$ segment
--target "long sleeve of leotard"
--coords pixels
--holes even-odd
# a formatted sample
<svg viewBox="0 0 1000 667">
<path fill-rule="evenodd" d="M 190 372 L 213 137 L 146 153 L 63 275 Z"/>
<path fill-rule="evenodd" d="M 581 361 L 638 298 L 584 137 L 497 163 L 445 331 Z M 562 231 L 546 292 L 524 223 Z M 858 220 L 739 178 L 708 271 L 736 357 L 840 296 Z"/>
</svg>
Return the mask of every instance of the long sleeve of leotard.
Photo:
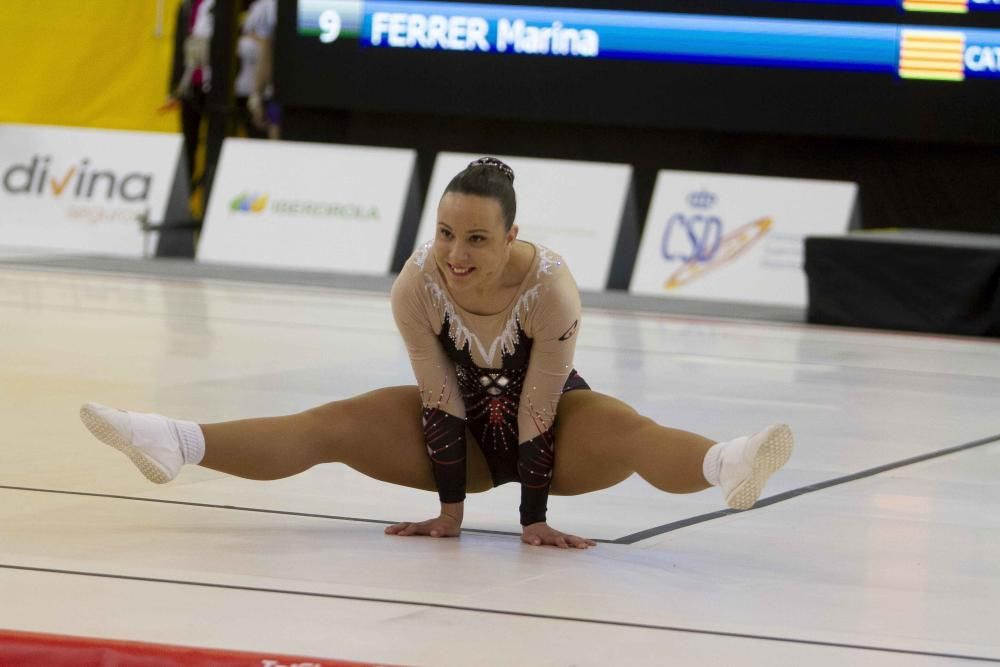
<svg viewBox="0 0 1000 667">
<path fill-rule="evenodd" d="M 539 299 L 533 308 L 526 324 L 533 343 L 518 412 L 519 443 L 518 452 L 518 469 L 522 488 L 520 513 L 522 526 L 545 520 L 547 499 L 555 460 L 554 434 L 552 430 L 565 383 L 572 369 L 581 308 L 578 290 L 568 270 L 561 264 L 544 282 Z"/>
<path fill-rule="evenodd" d="M 421 300 L 425 297 L 421 271 L 411 260 L 403 269 L 393 286 L 391 293 L 391 302 L 394 319 L 405 344 L 421 395 L 423 428 L 425 442 L 437 485 L 441 502 L 454 503 L 464 501 L 466 484 L 466 415 L 453 363 L 446 355 L 434 330 L 435 326 L 440 330 L 440 324 L 430 321 L 427 310 Z"/>
</svg>

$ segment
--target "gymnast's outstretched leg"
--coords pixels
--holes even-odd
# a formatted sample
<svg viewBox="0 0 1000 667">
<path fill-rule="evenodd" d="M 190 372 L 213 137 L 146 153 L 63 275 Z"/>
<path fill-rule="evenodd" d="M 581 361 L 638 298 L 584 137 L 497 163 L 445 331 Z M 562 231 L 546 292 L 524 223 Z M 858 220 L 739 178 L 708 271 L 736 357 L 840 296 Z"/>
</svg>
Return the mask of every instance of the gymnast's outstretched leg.
<svg viewBox="0 0 1000 667">
<path fill-rule="evenodd" d="M 374 479 L 433 492 L 436 488 L 421 426 L 421 402 L 416 386 L 379 389 L 345 400 L 332 402 L 294 415 L 199 425 L 152 414 L 121 411 L 88 402 L 81 410 L 81 418 L 93 435 L 126 454 L 152 482 L 164 483 L 174 478 L 183 464 L 195 464 L 248 479 L 271 480 L 298 474 L 320 463 L 342 462 Z M 662 426 L 615 398 L 588 389 L 564 393 L 559 404 L 552 492 L 559 495 L 574 495 L 607 488 L 636 473 L 661 490 L 685 494 L 720 484 L 730 505 L 746 510 L 756 500 L 767 477 L 786 461 L 793 445 L 787 427 L 768 429 L 752 437 L 717 443 L 699 435 Z M 491 488 L 490 473 L 478 446 L 467 447 L 467 491 L 476 492 Z"/>
<path fill-rule="evenodd" d="M 196 464 L 236 476 L 258 480 L 271 480 L 292 476 L 321 463 L 341 462 L 376 480 L 431 491 L 437 488 L 423 439 L 420 395 L 414 385 L 375 390 L 349 399 L 329 403 L 292 415 L 201 425 L 147 413 L 128 412 L 90 403 L 81 407 L 81 420 L 97 438 L 126 454 L 151 482 L 163 483 L 175 478 L 183 464 Z M 467 464 L 468 490 L 475 492 L 492 488 L 487 465 L 477 447 L 468 447 Z"/>
<path fill-rule="evenodd" d="M 792 449 L 792 436 L 786 425 L 772 426 L 753 436 L 718 443 L 697 434 L 662 426 L 638 413 L 622 401 L 595 391 L 577 390 L 565 393 L 559 402 L 555 436 L 555 462 L 551 492 L 560 495 L 574 495 L 607 488 L 636 473 L 658 489 L 673 493 L 691 493 L 716 485 L 721 486 L 729 506 L 747 510 L 757 499 L 767 478 L 787 461 Z"/>
</svg>

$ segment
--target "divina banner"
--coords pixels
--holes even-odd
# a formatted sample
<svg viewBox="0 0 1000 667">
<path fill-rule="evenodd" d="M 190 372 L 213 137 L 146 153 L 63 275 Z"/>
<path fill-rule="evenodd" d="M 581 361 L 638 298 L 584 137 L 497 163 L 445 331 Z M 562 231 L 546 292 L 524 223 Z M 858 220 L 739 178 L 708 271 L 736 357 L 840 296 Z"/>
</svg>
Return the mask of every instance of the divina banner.
<svg viewBox="0 0 1000 667">
<path fill-rule="evenodd" d="M 832 235 L 846 233 L 854 211 L 857 188 L 855 183 L 663 170 L 659 172 L 630 287 L 630 292 L 669 297 L 805 307 L 806 303 L 806 280 L 802 268 L 805 236 L 815 234 Z"/>
<path fill-rule="evenodd" d="M 628 165 L 517 157 L 497 156 L 514 169 L 517 200 L 516 224 L 519 228 L 519 238 L 543 245 L 564 257 L 580 288 L 591 290 L 604 290 L 607 284 L 619 229 L 623 218 L 627 193 L 632 175 L 632 167 Z M 437 225 L 437 205 L 452 177 L 482 155 L 453 153 L 442 153 L 437 156 L 417 238 L 418 246 L 434 238 Z"/>
<path fill-rule="evenodd" d="M 143 256 L 144 240 L 138 221 L 139 217 L 147 214 L 151 220 L 163 220 L 181 151 L 181 136 L 173 134 L 9 124 L 0 124 L 0 245 L 130 256 Z"/>
<path fill-rule="evenodd" d="M 197 254 L 198 260 L 286 268 L 339 271 L 383 275 L 389 273 L 416 159 L 414 150 L 228 138 L 224 144 Z"/>
</svg>

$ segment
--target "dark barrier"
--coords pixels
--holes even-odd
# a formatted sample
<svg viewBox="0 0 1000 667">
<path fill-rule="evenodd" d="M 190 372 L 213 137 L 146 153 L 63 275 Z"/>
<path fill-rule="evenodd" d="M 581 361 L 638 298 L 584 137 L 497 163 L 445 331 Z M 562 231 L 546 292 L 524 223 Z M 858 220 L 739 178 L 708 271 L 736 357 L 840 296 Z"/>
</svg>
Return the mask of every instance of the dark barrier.
<svg viewBox="0 0 1000 667">
<path fill-rule="evenodd" d="M 851 234 L 844 237 L 809 237 L 805 246 L 805 267 L 808 283 L 808 322 L 815 323 L 965 335 L 1000 336 L 1000 235 L 901 230 L 889 232 Z"/>
</svg>

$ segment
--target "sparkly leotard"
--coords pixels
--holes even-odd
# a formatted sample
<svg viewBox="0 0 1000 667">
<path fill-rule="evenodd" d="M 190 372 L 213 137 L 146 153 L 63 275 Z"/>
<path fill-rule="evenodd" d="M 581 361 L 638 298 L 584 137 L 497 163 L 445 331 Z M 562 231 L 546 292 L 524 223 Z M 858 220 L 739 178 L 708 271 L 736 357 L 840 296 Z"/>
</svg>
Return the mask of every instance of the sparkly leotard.
<svg viewBox="0 0 1000 667">
<path fill-rule="evenodd" d="M 534 258 L 515 297 L 505 311 L 492 315 L 477 315 L 462 309 L 451 297 L 429 252 L 430 242 L 413 253 L 391 290 L 393 313 L 408 350 L 424 406 L 424 431 L 442 502 L 457 502 L 465 498 L 465 428 L 473 434 L 489 466 L 494 485 L 520 480 L 522 487 L 521 521 L 525 525 L 543 520 L 555 456 L 553 431 L 559 399 L 565 391 L 590 388 L 571 366 L 580 316 L 579 292 L 562 258 L 540 246 L 534 246 Z"/>
</svg>

